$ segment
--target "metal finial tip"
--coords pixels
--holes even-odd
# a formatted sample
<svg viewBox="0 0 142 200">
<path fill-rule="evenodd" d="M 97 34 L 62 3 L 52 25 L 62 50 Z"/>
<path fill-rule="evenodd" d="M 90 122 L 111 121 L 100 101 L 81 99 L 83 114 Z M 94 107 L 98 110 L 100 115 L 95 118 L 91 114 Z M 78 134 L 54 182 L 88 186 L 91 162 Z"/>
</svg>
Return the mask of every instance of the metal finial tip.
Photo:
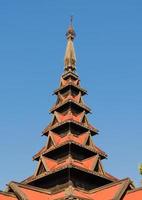
<svg viewBox="0 0 142 200">
<path fill-rule="evenodd" d="M 72 27 L 73 21 L 73 15 L 71 15 L 70 18 L 70 23 Z"/>
<path fill-rule="evenodd" d="M 66 35 L 68 40 L 70 38 L 73 40 L 76 35 L 72 24 L 73 24 L 73 17 L 71 14 L 70 19 L 70 25 L 68 29 Z"/>
</svg>

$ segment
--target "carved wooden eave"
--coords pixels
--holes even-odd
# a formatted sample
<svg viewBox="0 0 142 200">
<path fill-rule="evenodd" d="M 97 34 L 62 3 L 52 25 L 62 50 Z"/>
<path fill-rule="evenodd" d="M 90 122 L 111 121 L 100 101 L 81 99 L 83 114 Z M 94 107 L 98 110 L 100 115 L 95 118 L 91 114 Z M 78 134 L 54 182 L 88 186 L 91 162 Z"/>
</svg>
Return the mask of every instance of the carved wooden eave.
<svg viewBox="0 0 142 200">
<path fill-rule="evenodd" d="M 56 110 L 62 107 L 66 104 L 71 104 L 69 105 L 74 104 L 79 107 L 86 111 L 86 113 L 90 113 L 91 111 L 91 109 L 87 106 L 85 104 L 79 103 L 73 99 L 68 99 L 60 103 L 54 105 L 50 110 L 51 114 L 52 113 Z"/>
<path fill-rule="evenodd" d="M 37 187 L 20 183 L 12 182 L 14 185 L 14 189 L 11 189 L 8 185 L 8 189 L 7 192 L 0 192 L 0 199 L 2 196 L 2 200 L 5 199 L 13 200 L 22 199 L 20 198 L 25 199 L 25 198 L 30 200 L 33 194 L 35 198 L 38 200 L 38 198 L 36 198 L 36 193 L 40 197 L 39 199 L 43 199 L 42 196 L 43 198 L 48 200 L 52 199 L 57 200 L 66 199 L 95 200 L 99 200 L 101 196 L 104 200 L 106 199 L 121 200 L 126 197 L 130 196 L 131 194 L 135 194 L 140 191 L 142 190 L 142 188 L 135 188 L 130 179 L 126 178 L 127 179 L 118 180 L 116 181 L 92 190 L 86 191 L 78 187 L 74 187 L 69 182 L 66 188 L 67 189 L 61 188 L 59 188 L 55 190 L 49 190 L 42 188 Z M 104 191 L 111 191 L 112 195 L 110 196 L 113 198 L 109 198 L 106 192 L 106 198 L 102 197 L 102 192 Z M 131 198 L 129 199 L 141 199 L 139 198 L 135 198 L 135 195 L 134 196 L 134 198 L 129 197 Z M 16 195 L 18 191 L 18 196 L 16 196 Z M 114 188 L 118 187 L 117 188 L 117 189 Z"/>
<path fill-rule="evenodd" d="M 66 80 L 70 75 L 72 78 L 74 78 L 74 80 L 80 79 L 79 78 L 79 76 L 75 73 L 71 71 L 69 71 L 65 72 L 62 76 L 62 78 Z"/>
<path fill-rule="evenodd" d="M 13 181 L 11 182 L 9 182 L 15 185 L 16 187 L 16 188 L 20 189 L 20 187 L 23 188 L 27 189 L 31 189 L 33 191 L 39 192 L 40 193 L 51 194 L 50 190 L 49 190 L 42 188 L 30 185 L 23 184 L 22 182 L 24 182 L 23 180 L 21 183 Z M 12 189 L 13 190 L 10 186 L 8 183 L 7 192 L 3 192 L 11 196 L 15 197 L 14 193 L 12 193 Z"/>
<path fill-rule="evenodd" d="M 88 92 L 84 89 L 76 85 L 71 82 L 68 83 L 68 84 L 59 88 L 54 91 L 54 95 L 55 93 L 57 95 L 59 91 L 61 91 L 68 87 L 70 88 L 74 88 L 78 90 L 79 92 L 80 90 L 82 95 L 88 94 L 86 93 Z"/>
<path fill-rule="evenodd" d="M 79 126 L 83 128 L 87 131 L 90 131 L 91 133 L 91 135 L 95 135 L 98 134 L 99 130 L 92 126 L 91 125 L 87 126 L 82 123 L 78 122 L 74 120 L 66 120 L 64 121 L 59 123 L 53 126 L 52 127 L 50 123 L 47 127 L 47 128 L 44 129 L 42 133 L 42 135 L 48 135 L 49 130 L 50 131 L 55 131 L 53 130 L 65 124 L 72 123 Z"/>
<path fill-rule="evenodd" d="M 59 148 L 64 146 L 68 144 L 70 144 L 68 145 L 74 144 L 85 149 L 90 151 L 95 154 L 99 154 L 102 158 L 102 159 L 107 158 L 107 154 L 103 151 L 101 150 L 97 147 L 95 146 L 97 145 L 93 146 L 89 146 L 82 144 L 76 142 L 72 140 L 73 141 L 69 140 L 71 141 L 66 141 L 62 143 L 55 146 L 53 146 L 48 149 L 45 148 L 47 147 L 42 148 L 38 153 L 33 156 L 33 160 L 38 160 L 40 156 L 40 155 L 44 155 L 55 150 L 55 149 L 59 149 Z"/>
<path fill-rule="evenodd" d="M 84 172 L 85 173 L 101 178 L 110 182 L 112 182 L 118 180 L 118 179 L 111 177 L 111 178 L 105 175 L 105 171 L 103 176 L 102 174 L 101 174 L 97 172 L 89 170 L 76 166 L 75 165 L 71 163 L 71 164 L 64 165 L 64 166 L 51 171 L 45 172 L 41 174 L 40 174 L 37 176 L 33 176 L 30 178 L 26 180 L 25 180 L 22 182 L 20 183 L 27 184 L 31 184 L 31 183 L 36 181 L 42 178 L 45 178 L 45 176 L 48 180 L 48 176 L 52 174 L 58 173 L 58 172 L 66 169 L 71 170 L 71 169 L 75 169 L 82 173 Z"/>
</svg>

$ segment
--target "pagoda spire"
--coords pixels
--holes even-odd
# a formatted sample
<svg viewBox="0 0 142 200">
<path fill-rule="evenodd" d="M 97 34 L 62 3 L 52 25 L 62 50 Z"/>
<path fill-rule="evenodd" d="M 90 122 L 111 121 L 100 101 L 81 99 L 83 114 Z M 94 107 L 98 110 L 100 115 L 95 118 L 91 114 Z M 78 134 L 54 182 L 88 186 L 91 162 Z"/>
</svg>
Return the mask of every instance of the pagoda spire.
<svg viewBox="0 0 142 200">
<path fill-rule="evenodd" d="M 73 19 L 71 15 L 70 25 L 67 31 L 66 35 L 67 39 L 67 43 L 65 55 L 64 60 L 64 67 L 65 71 L 74 71 L 76 67 L 76 57 L 74 48 L 73 41 L 75 37 L 75 33 L 72 23 L 72 21 Z"/>
<path fill-rule="evenodd" d="M 42 188 L 47 189 L 52 193 L 59 191 L 64 188 L 65 189 L 70 186 L 77 188 L 81 188 L 86 191 L 91 190 L 109 183 L 113 182 L 117 179 L 107 173 L 104 169 L 101 161 L 107 157 L 106 153 L 96 146 L 92 140 L 92 136 L 98 134 L 98 130 L 93 126 L 90 123 L 87 116 L 90 110 L 83 101 L 83 97 L 87 91 L 82 88 L 80 84 L 79 76 L 75 73 L 76 67 L 75 65 L 76 63 L 75 53 L 73 45 L 73 41 L 75 36 L 75 32 L 72 25 L 72 17 L 71 19 L 71 23 L 66 34 L 67 40 L 67 44 L 65 56 L 65 70 L 61 77 L 59 88 L 54 91 L 54 93 L 57 97 L 56 103 L 54 105 L 51 110 L 53 117 L 50 123 L 46 127 L 43 131 L 43 135 L 47 137 L 47 141 L 43 148 L 37 152 L 33 158 L 34 160 L 38 161 L 36 170 L 34 174 L 30 177 L 23 181 L 22 183 Z"/>
</svg>

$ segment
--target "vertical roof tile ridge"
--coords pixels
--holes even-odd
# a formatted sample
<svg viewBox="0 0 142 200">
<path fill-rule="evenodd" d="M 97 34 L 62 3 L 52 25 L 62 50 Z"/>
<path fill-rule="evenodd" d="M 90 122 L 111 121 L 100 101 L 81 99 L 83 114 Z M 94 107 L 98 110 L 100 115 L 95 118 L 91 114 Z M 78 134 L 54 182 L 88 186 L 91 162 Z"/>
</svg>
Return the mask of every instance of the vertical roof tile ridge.
<svg viewBox="0 0 142 200">
<path fill-rule="evenodd" d="M 115 195 L 114 198 L 114 200 L 121 200 L 122 197 L 127 190 L 129 186 L 131 183 L 130 179 L 126 180 L 125 180 L 123 184 L 122 182 L 122 185 Z"/>
<path fill-rule="evenodd" d="M 21 192 L 21 190 L 16 183 L 12 182 L 11 183 L 10 181 L 9 186 L 19 200 L 28 200 L 28 198 L 25 193 L 24 194 L 22 190 Z"/>
</svg>

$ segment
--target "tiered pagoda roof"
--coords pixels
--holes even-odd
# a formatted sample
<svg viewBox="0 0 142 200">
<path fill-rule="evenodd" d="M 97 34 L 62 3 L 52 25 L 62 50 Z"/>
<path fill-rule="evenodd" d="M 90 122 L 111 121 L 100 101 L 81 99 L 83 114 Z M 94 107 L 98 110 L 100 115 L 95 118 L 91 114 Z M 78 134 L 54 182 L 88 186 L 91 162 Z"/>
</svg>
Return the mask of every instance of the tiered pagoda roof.
<svg viewBox="0 0 142 200">
<path fill-rule="evenodd" d="M 20 183 L 14 182 L 9 183 L 5 192 L 0 192 L 0 200 L 58 200 L 68 199 L 85 200 L 121 200 L 142 199 L 142 189 L 136 189 L 130 179 L 128 178 L 121 180 L 106 172 L 102 164 L 102 160 L 107 158 L 107 154 L 94 144 L 92 137 L 98 134 L 98 129 L 89 123 L 87 116 L 91 111 L 89 107 L 83 102 L 83 96 L 88 92 L 81 87 L 79 78 L 76 72 L 76 58 L 73 43 L 75 32 L 71 23 L 66 34 L 67 40 L 67 44 L 64 61 L 64 72 L 61 78 L 59 88 L 54 91 L 54 93 L 57 97 L 56 102 L 50 111 L 53 116 L 51 121 L 43 131 L 43 135 L 47 137 L 47 141 L 43 148 L 36 153 L 33 157 L 33 160 L 37 161 L 37 166 L 32 176 L 28 177 Z"/>
</svg>

